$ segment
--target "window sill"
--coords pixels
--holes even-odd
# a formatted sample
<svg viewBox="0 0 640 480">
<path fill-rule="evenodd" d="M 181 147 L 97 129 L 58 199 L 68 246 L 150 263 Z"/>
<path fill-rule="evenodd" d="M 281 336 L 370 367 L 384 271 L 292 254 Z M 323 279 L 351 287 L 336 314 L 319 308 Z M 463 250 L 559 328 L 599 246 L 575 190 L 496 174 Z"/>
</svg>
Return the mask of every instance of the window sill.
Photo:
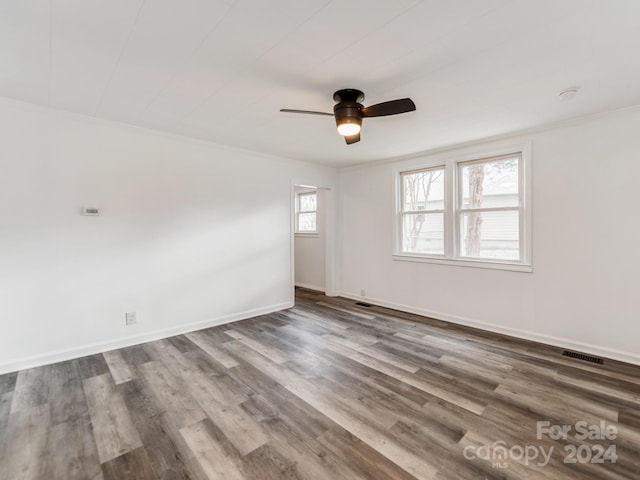
<svg viewBox="0 0 640 480">
<path fill-rule="evenodd" d="M 318 232 L 295 232 L 294 235 L 296 237 L 300 237 L 305 238 L 303 237 L 313 238 L 317 238 L 320 236 Z"/>
<path fill-rule="evenodd" d="M 533 272 L 533 266 L 528 264 L 493 261 L 471 260 L 452 259 L 439 257 L 432 257 L 413 254 L 397 253 L 392 255 L 393 260 L 400 261 L 446 265 L 461 267 L 482 268 L 487 269 L 500 270 L 529 273 Z"/>
</svg>

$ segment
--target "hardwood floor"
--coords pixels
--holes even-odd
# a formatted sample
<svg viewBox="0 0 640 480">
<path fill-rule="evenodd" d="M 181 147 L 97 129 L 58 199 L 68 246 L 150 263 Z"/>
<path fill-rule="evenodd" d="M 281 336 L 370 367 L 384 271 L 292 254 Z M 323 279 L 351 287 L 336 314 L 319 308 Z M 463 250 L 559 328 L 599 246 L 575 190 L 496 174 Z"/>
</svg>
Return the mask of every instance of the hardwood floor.
<svg viewBox="0 0 640 480">
<path fill-rule="evenodd" d="M 0 478 L 9 480 L 242 479 L 578 479 L 640 479 L 640 367 L 607 360 L 603 366 L 563 357 L 559 349 L 377 307 L 366 308 L 342 298 L 328 298 L 307 290 L 298 290 L 296 308 L 129 348 L 0 376 Z M 564 425 L 571 427 L 565 438 L 551 438 Z M 592 438 L 580 439 L 581 430 L 590 430 Z M 602 426 L 609 437 L 599 435 Z"/>
</svg>

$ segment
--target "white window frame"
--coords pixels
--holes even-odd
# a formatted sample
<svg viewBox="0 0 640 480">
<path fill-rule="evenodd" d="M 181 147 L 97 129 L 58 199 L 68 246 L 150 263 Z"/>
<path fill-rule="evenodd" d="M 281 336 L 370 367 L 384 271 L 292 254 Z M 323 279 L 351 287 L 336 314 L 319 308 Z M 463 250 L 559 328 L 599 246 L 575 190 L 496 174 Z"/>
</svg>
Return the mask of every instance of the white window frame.
<svg viewBox="0 0 640 480">
<path fill-rule="evenodd" d="M 304 190 L 306 191 L 295 192 L 295 236 L 309 236 L 314 237 L 319 235 L 318 228 L 318 194 L 317 190 Z M 316 230 L 307 230 L 299 231 L 299 217 L 301 213 L 314 213 L 316 218 Z M 301 211 L 301 206 L 300 197 L 310 195 L 316 195 L 316 210 Z"/>
<path fill-rule="evenodd" d="M 532 224 L 531 191 L 531 142 L 524 144 L 513 144 L 484 149 L 469 149 L 459 154 L 412 158 L 398 163 L 393 169 L 396 198 L 396 207 L 394 213 L 394 245 L 392 255 L 393 260 L 449 265 L 465 267 L 484 268 L 523 272 L 532 272 L 532 241 L 531 228 Z M 483 162 L 500 159 L 515 154 L 520 156 L 519 173 L 519 192 L 520 200 L 518 209 L 520 214 L 520 261 L 501 260 L 465 257 L 461 257 L 460 219 L 462 191 L 459 178 L 461 166 L 474 162 Z M 444 255 L 432 255 L 403 251 L 402 224 L 403 215 L 402 208 L 402 174 L 430 169 L 444 167 L 445 175 L 444 230 Z"/>
</svg>

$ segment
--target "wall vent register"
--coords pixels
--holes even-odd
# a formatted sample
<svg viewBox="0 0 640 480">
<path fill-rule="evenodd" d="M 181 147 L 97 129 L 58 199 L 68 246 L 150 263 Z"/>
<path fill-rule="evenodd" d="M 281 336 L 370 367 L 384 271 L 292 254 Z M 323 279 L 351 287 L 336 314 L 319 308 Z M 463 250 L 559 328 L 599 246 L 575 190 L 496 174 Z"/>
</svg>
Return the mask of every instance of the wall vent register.
<svg viewBox="0 0 640 480">
<path fill-rule="evenodd" d="M 600 365 L 604 364 L 604 360 L 602 358 L 584 354 L 579 353 L 565 350 L 562 355 L 565 356 L 593 363 L 600 364 Z"/>
<path fill-rule="evenodd" d="M 95 207 L 84 207 L 82 210 L 82 214 L 86 216 L 99 216 L 100 214 L 100 209 Z"/>
</svg>

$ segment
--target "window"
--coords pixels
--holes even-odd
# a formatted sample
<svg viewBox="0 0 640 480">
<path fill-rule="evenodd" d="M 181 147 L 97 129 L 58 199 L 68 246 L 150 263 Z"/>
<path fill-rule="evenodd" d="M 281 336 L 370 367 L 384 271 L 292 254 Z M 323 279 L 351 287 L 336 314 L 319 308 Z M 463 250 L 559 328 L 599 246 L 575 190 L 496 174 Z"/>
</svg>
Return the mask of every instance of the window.
<svg viewBox="0 0 640 480">
<path fill-rule="evenodd" d="M 444 167 L 438 167 L 429 169 L 402 173 L 402 197 L 401 222 L 403 245 L 403 251 L 435 255 L 444 255 Z"/>
<path fill-rule="evenodd" d="M 314 190 L 309 192 L 301 192 L 296 194 L 296 233 L 317 233 L 317 194 Z"/>
<path fill-rule="evenodd" d="M 461 257 L 504 260 L 520 262 L 522 258 L 520 235 L 521 202 L 520 189 L 520 155 L 509 155 L 503 158 L 499 158 L 461 163 L 458 166 L 458 193 L 460 197 L 458 201 L 459 235 L 459 253 Z"/>
<path fill-rule="evenodd" d="M 423 168 L 409 168 L 397 171 L 398 202 L 397 231 L 395 258 L 402 260 L 411 260 L 526 271 L 530 271 L 530 202 L 528 197 L 527 148 L 516 151 L 489 156 L 441 161 Z"/>
</svg>

